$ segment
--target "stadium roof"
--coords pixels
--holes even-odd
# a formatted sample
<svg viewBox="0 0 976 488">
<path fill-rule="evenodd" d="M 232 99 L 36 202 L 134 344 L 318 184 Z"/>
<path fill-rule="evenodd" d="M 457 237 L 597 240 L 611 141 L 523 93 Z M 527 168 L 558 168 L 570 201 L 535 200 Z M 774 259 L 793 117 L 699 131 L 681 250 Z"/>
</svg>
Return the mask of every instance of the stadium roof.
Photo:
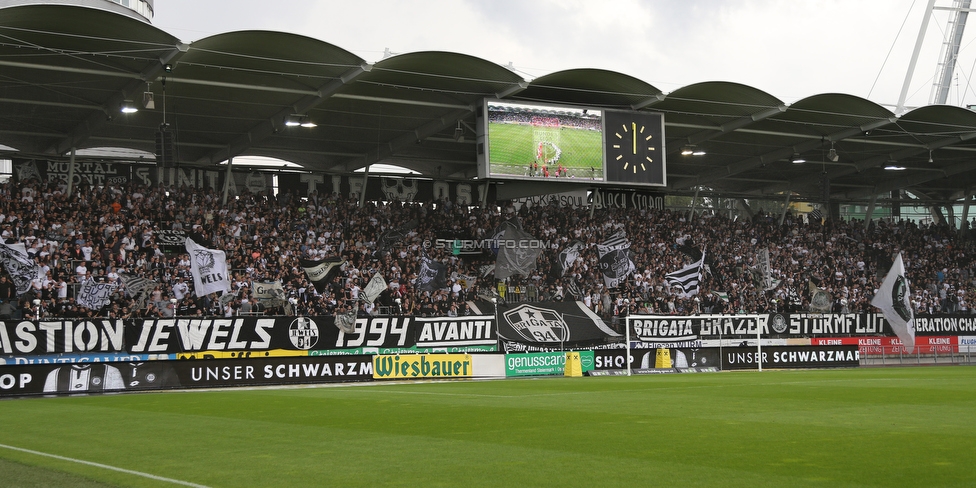
<svg viewBox="0 0 976 488">
<path fill-rule="evenodd" d="M 186 43 L 153 26 L 127 16 L 93 8 L 47 4 L 0 8 L 0 148 L 8 145 L 10 157 L 63 158 L 74 148 L 124 147 L 154 153 L 156 132 L 165 119 L 175 136 L 178 157 L 182 165 L 213 166 L 232 156 L 262 156 L 283 159 L 315 172 L 348 173 L 374 163 L 394 164 L 437 178 L 462 180 L 476 177 L 475 113 L 484 98 L 661 112 L 665 116 L 669 195 L 691 194 L 697 189 L 728 197 L 775 198 L 822 201 L 822 174 L 826 174 L 832 201 L 858 202 L 905 188 L 926 201 L 946 202 L 966 197 L 976 187 L 976 112 L 953 106 L 925 106 L 898 116 L 872 101 L 845 94 L 817 94 L 788 105 L 772 95 L 742 84 L 704 81 L 667 93 L 626 74 L 596 69 L 567 70 L 528 80 L 504 67 L 479 58 L 451 52 L 418 52 L 391 56 L 372 64 L 337 46 L 308 37 L 272 31 L 229 32 Z M 123 115 L 118 109 L 125 101 L 142 104 L 145 91 L 152 91 L 156 108 Z M 305 114 L 317 128 L 285 126 L 286 117 Z M 707 152 L 702 156 L 682 156 L 682 148 L 693 145 Z M 454 137 L 460 123 L 464 137 Z M 795 156 L 807 162 L 792 163 Z"/>
</svg>

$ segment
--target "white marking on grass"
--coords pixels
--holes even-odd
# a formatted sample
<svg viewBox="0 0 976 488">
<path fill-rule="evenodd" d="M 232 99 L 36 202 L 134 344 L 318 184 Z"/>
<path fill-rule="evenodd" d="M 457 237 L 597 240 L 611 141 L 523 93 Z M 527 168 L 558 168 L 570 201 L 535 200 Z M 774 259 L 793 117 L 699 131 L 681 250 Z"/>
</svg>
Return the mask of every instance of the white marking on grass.
<svg viewBox="0 0 976 488">
<path fill-rule="evenodd" d="M 159 481 L 186 486 L 198 488 L 209 488 L 208 486 L 164 477 L 147 473 L 122 468 L 94 462 L 62 456 L 33 450 L 2 444 L 0 444 L 0 447 L 31 454 L 39 456 L 43 456 L 61 460 L 100 468 L 124 473 L 143 477 Z"/>
</svg>

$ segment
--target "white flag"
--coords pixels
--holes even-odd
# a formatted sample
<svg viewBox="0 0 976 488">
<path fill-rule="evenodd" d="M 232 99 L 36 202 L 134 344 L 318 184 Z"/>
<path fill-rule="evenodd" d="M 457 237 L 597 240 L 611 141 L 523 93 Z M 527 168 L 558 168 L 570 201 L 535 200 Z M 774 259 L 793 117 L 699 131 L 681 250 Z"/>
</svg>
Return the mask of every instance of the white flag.
<svg viewBox="0 0 976 488">
<path fill-rule="evenodd" d="M 362 297 L 367 303 L 373 303 L 387 287 L 387 283 L 381 273 L 377 272 L 371 278 L 363 290 Z"/>
<path fill-rule="evenodd" d="M 208 249 L 195 243 L 192 239 L 187 238 L 185 243 L 186 249 L 190 256 L 191 268 L 196 296 L 201 297 L 211 293 L 220 292 L 228 293 L 231 289 L 229 275 L 224 251 Z"/>
<path fill-rule="evenodd" d="M 908 282 L 905 276 L 905 271 L 901 253 L 899 253 L 883 282 L 876 296 L 872 299 L 871 304 L 880 309 L 895 333 L 907 348 L 909 353 L 913 351 L 915 339 L 915 332 L 913 311 L 910 301 L 910 292 Z"/>
<path fill-rule="evenodd" d="M 98 283 L 90 279 L 82 283 L 76 297 L 77 303 L 92 310 L 100 310 L 111 302 L 111 294 L 115 292 L 117 285 L 116 283 Z"/>
</svg>

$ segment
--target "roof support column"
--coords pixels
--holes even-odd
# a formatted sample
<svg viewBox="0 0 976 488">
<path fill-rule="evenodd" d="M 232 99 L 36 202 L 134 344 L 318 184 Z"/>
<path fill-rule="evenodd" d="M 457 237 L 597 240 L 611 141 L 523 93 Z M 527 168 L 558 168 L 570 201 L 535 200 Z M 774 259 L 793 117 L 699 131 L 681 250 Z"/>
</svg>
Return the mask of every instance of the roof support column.
<svg viewBox="0 0 976 488">
<path fill-rule="evenodd" d="M 366 191 L 367 189 L 368 180 L 370 164 L 367 162 L 364 170 L 363 179 L 363 183 L 362 188 L 360 192 L 359 205 L 360 209 L 364 207 Z"/>
<path fill-rule="evenodd" d="M 869 225 L 872 220 L 873 213 L 875 209 L 877 199 L 877 195 L 873 195 L 868 206 L 865 216 L 864 224 L 864 228 L 868 229 Z"/>
<path fill-rule="evenodd" d="M 785 201 L 783 211 L 779 220 L 779 226 L 782 226 L 789 208 L 792 192 L 787 192 Z"/>
<path fill-rule="evenodd" d="M 69 197 L 71 196 L 73 188 L 73 183 L 75 164 L 76 152 L 76 148 L 72 147 L 70 151 L 69 167 L 68 172 L 68 179 L 66 192 L 66 196 Z"/>
<path fill-rule="evenodd" d="M 959 230 L 961 234 L 967 234 L 969 230 L 969 223 L 968 219 L 969 209 L 971 204 L 972 198 L 972 191 L 967 191 L 965 199 L 963 206 Z"/>
<path fill-rule="evenodd" d="M 901 215 L 900 210 L 900 197 L 901 195 L 900 190 L 891 190 L 891 214 L 892 220 L 900 219 Z"/>
<path fill-rule="evenodd" d="M 227 160 L 227 172 L 226 170 L 224 189 L 222 201 L 222 206 L 226 206 L 227 203 L 230 186 L 232 179 L 232 175 L 233 157 L 229 157 Z"/>
<path fill-rule="evenodd" d="M 934 204 L 929 207 L 929 211 L 934 223 L 937 225 L 941 225 L 946 223 L 945 217 L 939 205 Z"/>
</svg>

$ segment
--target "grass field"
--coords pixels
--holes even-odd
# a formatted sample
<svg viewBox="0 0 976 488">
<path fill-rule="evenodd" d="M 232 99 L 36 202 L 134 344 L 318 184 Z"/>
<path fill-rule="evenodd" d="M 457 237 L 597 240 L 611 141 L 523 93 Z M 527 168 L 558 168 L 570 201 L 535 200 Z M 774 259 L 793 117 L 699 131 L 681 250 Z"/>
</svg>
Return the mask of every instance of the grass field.
<svg viewBox="0 0 976 488">
<path fill-rule="evenodd" d="M 732 372 L 622 377 L 566 378 L 363 385 L 330 387 L 178 392 L 0 400 L 0 486 L 179 486 L 178 482 L 209 486 L 668 486 L 832 487 L 973 486 L 976 442 L 976 367 L 949 366 L 809 371 Z M 170 481 L 44 456 L 40 452 L 166 478 Z"/>
<path fill-rule="evenodd" d="M 550 131 L 558 133 L 557 141 L 553 142 L 562 151 L 558 162 L 568 169 L 570 175 L 577 178 L 592 178 L 591 168 L 596 168 L 596 178 L 602 179 L 602 147 L 601 134 L 596 131 L 581 129 L 564 128 L 560 129 L 542 128 L 525 125 L 491 123 L 489 128 L 490 138 L 489 156 L 491 161 L 491 175 L 502 175 L 526 176 L 527 166 L 536 160 L 538 143 L 532 131 Z M 551 145 L 543 144 L 544 157 L 551 158 Z M 550 170 L 554 176 L 557 165 L 552 164 Z"/>
</svg>

